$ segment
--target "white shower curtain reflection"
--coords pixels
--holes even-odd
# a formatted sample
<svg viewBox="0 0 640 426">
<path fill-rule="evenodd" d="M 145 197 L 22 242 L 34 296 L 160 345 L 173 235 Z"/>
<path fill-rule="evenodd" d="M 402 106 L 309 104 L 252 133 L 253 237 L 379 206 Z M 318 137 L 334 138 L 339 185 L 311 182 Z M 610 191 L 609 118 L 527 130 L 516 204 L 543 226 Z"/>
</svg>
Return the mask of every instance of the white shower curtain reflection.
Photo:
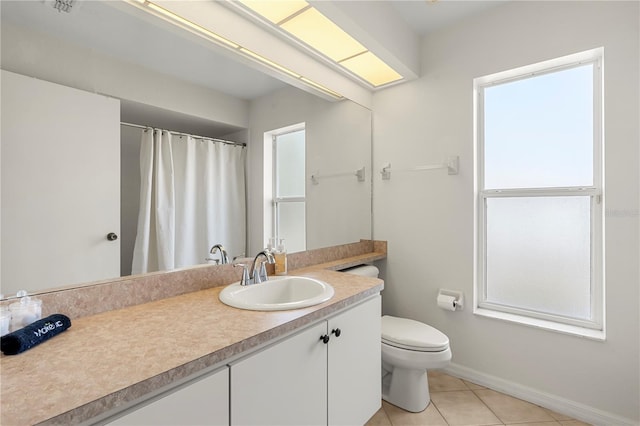
<svg viewBox="0 0 640 426">
<path fill-rule="evenodd" d="M 243 253 L 246 233 L 245 208 L 245 151 L 244 147 L 153 129 L 149 129 L 143 132 L 140 157 L 141 175 L 140 207 L 132 268 L 132 274 L 172 269 L 205 263 L 211 247 L 217 243 L 223 244 L 230 256 Z"/>
</svg>

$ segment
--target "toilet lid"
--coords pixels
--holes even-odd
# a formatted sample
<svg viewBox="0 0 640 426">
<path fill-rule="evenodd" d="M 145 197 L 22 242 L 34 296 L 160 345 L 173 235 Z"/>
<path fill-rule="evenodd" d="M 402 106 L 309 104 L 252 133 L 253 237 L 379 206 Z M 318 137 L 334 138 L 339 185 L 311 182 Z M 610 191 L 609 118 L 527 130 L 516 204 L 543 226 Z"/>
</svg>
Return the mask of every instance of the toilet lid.
<svg viewBox="0 0 640 426">
<path fill-rule="evenodd" d="M 400 348 L 426 352 L 433 352 L 446 350 L 449 346 L 449 340 L 447 336 L 438 330 L 426 324 L 409 319 L 401 318 L 386 315 L 382 317 L 382 342 Z"/>
</svg>

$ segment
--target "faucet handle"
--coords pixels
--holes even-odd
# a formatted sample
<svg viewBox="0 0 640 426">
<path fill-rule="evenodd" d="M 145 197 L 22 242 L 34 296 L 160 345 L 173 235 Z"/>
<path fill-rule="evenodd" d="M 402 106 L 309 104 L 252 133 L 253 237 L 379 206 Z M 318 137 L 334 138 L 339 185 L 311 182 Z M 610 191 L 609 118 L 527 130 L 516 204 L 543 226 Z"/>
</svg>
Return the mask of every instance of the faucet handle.
<svg viewBox="0 0 640 426">
<path fill-rule="evenodd" d="M 241 267 L 243 268 L 242 277 L 240 281 L 240 285 L 244 286 L 252 283 L 252 280 L 250 279 L 249 272 L 247 265 L 242 263 L 234 263 L 233 266 L 236 267 Z"/>
<path fill-rule="evenodd" d="M 261 261 L 263 262 L 260 262 L 259 267 L 254 267 L 252 279 L 254 284 L 255 283 L 262 283 L 262 282 L 267 280 L 267 274 L 265 265 L 265 261 Z"/>
<path fill-rule="evenodd" d="M 259 276 L 260 282 L 263 282 L 268 280 L 268 277 L 266 267 L 266 261 L 262 261 L 260 265 L 260 269 Z"/>
</svg>

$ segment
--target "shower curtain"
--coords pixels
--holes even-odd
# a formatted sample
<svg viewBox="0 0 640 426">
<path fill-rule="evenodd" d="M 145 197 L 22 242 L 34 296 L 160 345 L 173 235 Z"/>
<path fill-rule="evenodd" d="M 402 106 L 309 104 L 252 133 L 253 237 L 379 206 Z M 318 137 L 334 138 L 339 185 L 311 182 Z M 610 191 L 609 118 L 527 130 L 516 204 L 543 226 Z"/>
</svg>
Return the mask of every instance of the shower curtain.
<svg viewBox="0 0 640 426">
<path fill-rule="evenodd" d="M 132 269 L 133 274 L 179 268 L 206 262 L 211 247 L 217 243 L 223 244 L 230 257 L 244 252 L 246 232 L 245 207 L 245 147 L 184 135 L 180 135 L 157 129 L 148 129 L 143 132 L 140 155 L 141 180 L 140 206 Z"/>
</svg>

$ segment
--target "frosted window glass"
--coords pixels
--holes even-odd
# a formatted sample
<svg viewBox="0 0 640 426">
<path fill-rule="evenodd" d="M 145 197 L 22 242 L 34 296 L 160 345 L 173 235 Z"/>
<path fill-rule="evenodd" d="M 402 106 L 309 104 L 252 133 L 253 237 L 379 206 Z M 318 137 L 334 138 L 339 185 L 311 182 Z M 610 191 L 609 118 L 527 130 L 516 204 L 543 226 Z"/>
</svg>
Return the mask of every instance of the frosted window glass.
<svg viewBox="0 0 640 426">
<path fill-rule="evenodd" d="M 593 63 L 578 67 L 488 87 L 484 91 L 484 139 L 485 173 L 484 180 L 486 189 L 535 188 L 581 186 L 593 186 Z"/>
<path fill-rule="evenodd" d="M 591 319 L 590 250 L 590 196 L 572 196 L 568 197 L 538 197 L 490 198 L 486 200 L 487 233 L 486 246 L 487 301 L 494 303 L 581 319 Z"/>
<path fill-rule="evenodd" d="M 296 252 L 306 250 L 305 217 L 305 202 L 282 202 L 278 204 L 278 229 L 279 238 L 284 238 L 287 252 Z"/>
<path fill-rule="evenodd" d="M 278 197 L 296 197 L 305 196 L 305 132 L 303 130 L 278 136 L 276 140 L 276 169 L 277 186 L 276 191 Z"/>
</svg>

